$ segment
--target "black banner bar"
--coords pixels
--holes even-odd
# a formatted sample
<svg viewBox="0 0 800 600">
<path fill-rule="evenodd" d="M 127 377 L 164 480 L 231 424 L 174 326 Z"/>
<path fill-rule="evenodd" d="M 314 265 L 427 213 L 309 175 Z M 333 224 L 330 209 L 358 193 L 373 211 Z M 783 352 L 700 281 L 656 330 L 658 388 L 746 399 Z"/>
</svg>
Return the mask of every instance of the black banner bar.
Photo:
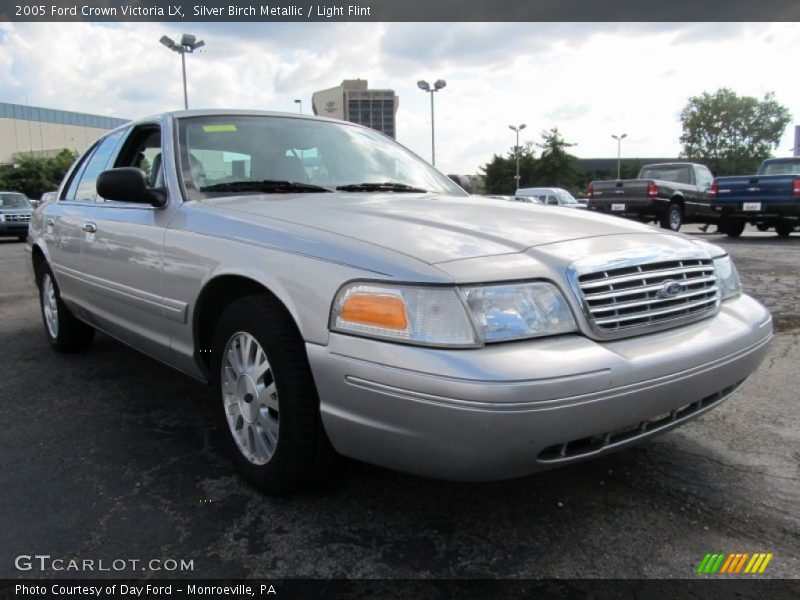
<svg viewBox="0 0 800 600">
<path fill-rule="evenodd" d="M 795 0 L 736 0 L 699 2 L 695 0 L 368 0 L 194 0 L 187 2 L 175 0 L 4 0 L 0 9 L 0 21 L 36 22 L 61 21 L 120 22 L 124 21 L 195 22 L 359 21 L 370 22 L 542 22 L 637 22 L 648 21 L 671 22 L 800 21 L 800 4 Z"/>
<path fill-rule="evenodd" d="M 744 578 L 727 579 L 700 576 L 696 579 L 674 580 L 629 580 L 607 579 L 543 580 L 428 579 L 402 580 L 293 579 L 195 580 L 115 580 L 111 579 L 17 580 L 0 580 L 0 598 L 70 600 L 91 598 L 202 599 L 242 599 L 299 598 L 393 599 L 457 598 L 461 600 L 493 598 L 559 598 L 676 600 L 689 597 L 695 600 L 711 600 L 735 598 L 739 600 L 796 600 L 800 591 L 800 580 L 776 580 Z"/>
</svg>

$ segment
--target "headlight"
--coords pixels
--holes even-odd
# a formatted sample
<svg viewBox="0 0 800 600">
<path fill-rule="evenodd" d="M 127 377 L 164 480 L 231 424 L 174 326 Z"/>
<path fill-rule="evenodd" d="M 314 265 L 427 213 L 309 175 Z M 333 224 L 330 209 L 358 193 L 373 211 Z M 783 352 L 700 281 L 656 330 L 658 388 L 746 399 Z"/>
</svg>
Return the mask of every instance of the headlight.
<svg viewBox="0 0 800 600">
<path fill-rule="evenodd" d="M 729 255 L 724 257 L 716 258 L 713 262 L 717 279 L 717 283 L 720 293 L 721 301 L 741 294 L 741 284 L 739 276 L 734 264 Z"/>
<path fill-rule="evenodd" d="M 348 284 L 339 291 L 333 303 L 330 326 L 332 330 L 372 337 L 433 346 L 474 347 L 486 342 L 497 342 L 561 334 L 576 330 L 576 324 L 565 299 L 554 285 L 543 282 L 523 283 L 458 288 L 444 287 L 420 287 L 365 283 Z"/>
</svg>

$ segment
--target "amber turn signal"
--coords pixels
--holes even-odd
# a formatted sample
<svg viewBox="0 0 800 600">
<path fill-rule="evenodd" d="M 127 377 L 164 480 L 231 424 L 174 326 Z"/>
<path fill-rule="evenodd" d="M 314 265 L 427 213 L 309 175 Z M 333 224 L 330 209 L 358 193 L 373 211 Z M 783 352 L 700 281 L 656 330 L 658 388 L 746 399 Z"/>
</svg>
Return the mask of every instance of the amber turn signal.
<svg viewBox="0 0 800 600">
<path fill-rule="evenodd" d="M 405 330 L 408 326 L 408 319 L 405 305 L 402 299 L 396 296 L 372 294 L 354 294 L 345 301 L 340 312 L 340 318 L 352 323 L 398 330 Z"/>
</svg>

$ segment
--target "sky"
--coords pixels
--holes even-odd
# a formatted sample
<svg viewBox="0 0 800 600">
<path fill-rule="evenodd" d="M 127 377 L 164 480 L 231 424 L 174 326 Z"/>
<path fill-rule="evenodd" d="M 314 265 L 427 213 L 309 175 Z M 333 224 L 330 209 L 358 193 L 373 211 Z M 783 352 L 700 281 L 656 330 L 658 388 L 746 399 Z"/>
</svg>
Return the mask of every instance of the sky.
<svg viewBox="0 0 800 600">
<path fill-rule="evenodd" d="M 793 23 L 274 23 L 0 23 L 0 101 L 129 118 L 182 108 L 181 58 L 158 43 L 163 34 L 176 39 L 186 31 L 207 42 L 202 51 L 187 57 L 190 108 L 245 108 L 297 112 L 296 98 L 303 99 L 303 111 L 311 113 L 311 93 L 353 78 L 367 79 L 371 88 L 393 88 L 400 98 L 397 119 L 397 141 L 430 160 L 430 97 L 416 88 L 416 81 L 446 79 L 447 87 L 435 95 L 436 165 L 446 173 L 473 174 L 495 154 L 507 154 L 516 142 L 509 125 L 527 124 L 520 141 L 538 141 L 542 131 L 556 126 L 581 158 L 616 157 L 617 143 L 610 135 L 627 133 L 622 145 L 622 157 L 677 157 L 680 151 L 680 112 L 689 97 L 728 86 L 739 94 L 761 97 L 770 90 L 794 115 L 775 155 L 789 155 L 793 146 L 794 124 L 800 122 L 800 80 L 793 65 L 800 54 L 800 38 Z"/>
</svg>

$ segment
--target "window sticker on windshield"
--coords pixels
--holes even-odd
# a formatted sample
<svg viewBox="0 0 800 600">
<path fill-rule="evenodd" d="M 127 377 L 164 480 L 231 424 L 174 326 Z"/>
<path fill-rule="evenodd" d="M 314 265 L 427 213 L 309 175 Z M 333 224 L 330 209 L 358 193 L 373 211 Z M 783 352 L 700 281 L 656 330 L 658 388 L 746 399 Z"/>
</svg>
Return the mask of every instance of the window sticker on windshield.
<svg viewBox="0 0 800 600">
<path fill-rule="evenodd" d="M 233 132 L 237 131 L 236 125 L 231 124 L 219 124 L 215 125 L 203 125 L 202 129 L 206 132 Z"/>
</svg>

